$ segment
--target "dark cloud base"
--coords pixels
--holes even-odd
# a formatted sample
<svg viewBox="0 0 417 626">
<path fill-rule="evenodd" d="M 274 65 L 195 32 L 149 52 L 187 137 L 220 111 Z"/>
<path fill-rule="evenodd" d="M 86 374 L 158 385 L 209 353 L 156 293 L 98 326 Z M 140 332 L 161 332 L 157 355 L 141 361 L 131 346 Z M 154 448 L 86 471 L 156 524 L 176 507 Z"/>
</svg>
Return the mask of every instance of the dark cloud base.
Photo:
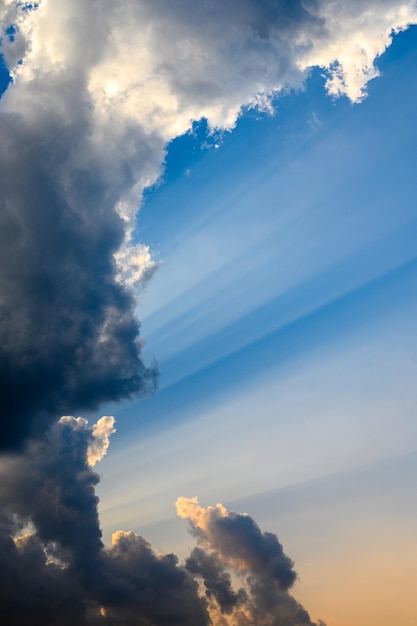
<svg viewBox="0 0 417 626">
<path fill-rule="evenodd" d="M 0 395 L 2 399 L 2 422 L 0 450 L 19 448 L 28 436 L 39 435 L 59 414 L 71 414 L 96 408 L 101 403 L 148 392 L 156 385 L 157 367 L 146 368 L 142 360 L 134 298 L 115 278 L 117 274 L 113 255 L 121 245 L 124 233 L 122 220 L 114 208 L 116 199 L 101 179 L 103 174 L 97 166 L 81 171 L 68 166 L 71 150 L 83 150 L 83 128 L 62 128 L 62 120 L 41 120 L 30 129 L 19 115 L 1 114 L 0 119 L 0 330 Z"/>
<path fill-rule="evenodd" d="M 212 507 L 203 510 L 195 499 L 181 499 L 180 515 L 189 519 L 191 531 L 198 543 L 183 566 L 174 554 L 157 555 L 146 540 L 132 532 L 119 531 L 114 534 L 112 548 L 103 547 L 97 507 L 99 501 L 94 491 L 99 478 L 88 463 L 88 451 L 95 438 L 93 430 L 74 419 L 65 419 L 54 425 L 44 440 L 30 442 L 22 453 L 2 459 L 0 465 L 0 593 L 1 623 L 7 626 L 39 625 L 46 626 L 94 626 L 98 624 L 114 626 L 205 626 L 210 624 L 237 626 L 314 626 L 308 614 L 288 593 L 296 578 L 292 561 L 285 555 L 276 535 L 262 532 L 251 517 Z M 203 515 L 204 523 L 199 525 L 195 511 Z M 237 578 L 241 582 L 236 590 L 231 581 Z"/>
</svg>

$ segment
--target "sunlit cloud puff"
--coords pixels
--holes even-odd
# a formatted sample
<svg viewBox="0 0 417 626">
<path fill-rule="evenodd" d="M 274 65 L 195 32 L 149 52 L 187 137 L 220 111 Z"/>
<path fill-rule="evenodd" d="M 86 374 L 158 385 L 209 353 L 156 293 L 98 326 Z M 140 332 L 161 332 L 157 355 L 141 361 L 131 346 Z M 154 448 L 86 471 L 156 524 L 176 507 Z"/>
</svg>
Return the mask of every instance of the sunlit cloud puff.
<svg viewBox="0 0 417 626">
<path fill-rule="evenodd" d="M 91 433 L 91 437 L 87 449 L 87 462 L 92 467 L 106 455 L 110 442 L 110 435 L 117 431 L 114 426 L 115 420 L 113 416 L 102 416 L 92 428 Z M 87 430 L 88 420 L 81 417 L 76 418 L 72 416 L 62 416 L 59 421 L 60 424 L 70 425 L 72 429 L 85 431 Z"/>
<path fill-rule="evenodd" d="M 263 626 L 294 626 L 299 624 L 314 626 L 308 613 L 288 592 L 296 580 L 293 561 L 284 553 L 283 548 L 275 534 L 261 531 L 257 524 L 249 515 L 230 512 L 221 504 L 205 508 L 200 506 L 197 497 L 191 498 L 180 497 L 176 503 L 177 512 L 180 517 L 189 520 L 189 531 L 197 540 L 198 546 L 193 549 L 185 564 L 188 571 L 201 580 L 213 623 L 221 625 L 257 624 Z M 239 581 L 240 586 L 237 590 L 233 588 L 232 579 Z M 326 626 L 320 621 L 318 625 Z"/>
</svg>

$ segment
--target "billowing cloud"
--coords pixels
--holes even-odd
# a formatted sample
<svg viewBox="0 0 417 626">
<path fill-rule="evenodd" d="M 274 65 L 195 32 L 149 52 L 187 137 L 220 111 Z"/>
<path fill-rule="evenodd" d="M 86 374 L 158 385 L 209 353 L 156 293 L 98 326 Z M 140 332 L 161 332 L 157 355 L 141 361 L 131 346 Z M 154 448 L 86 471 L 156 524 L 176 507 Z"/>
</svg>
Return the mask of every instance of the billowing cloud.
<svg viewBox="0 0 417 626">
<path fill-rule="evenodd" d="M 138 321 L 135 316 L 135 300 L 123 285 L 116 280 L 117 272 L 113 255 L 121 245 L 124 235 L 123 221 L 114 208 L 114 202 L 103 171 L 95 164 L 73 166 L 69 162 L 78 150 L 88 159 L 88 147 L 83 150 L 85 127 L 82 122 L 66 127 L 61 118 L 50 111 L 41 111 L 38 120 L 27 123 L 23 115 L 12 113 L 0 114 L 0 185 L 2 192 L 0 199 L 0 372 L 3 420 L 1 446 L 5 448 L 19 444 L 27 435 L 39 433 L 51 421 L 61 414 L 95 408 L 104 401 L 117 399 L 146 391 L 154 385 L 155 370 L 146 368 L 142 360 Z"/>
<path fill-rule="evenodd" d="M 197 498 L 188 498 L 180 497 L 176 504 L 178 516 L 189 520 L 190 532 L 197 540 L 200 547 L 194 549 L 186 563 L 187 569 L 202 579 L 211 608 L 216 615 L 220 612 L 219 624 L 242 625 L 256 624 L 262 626 L 294 626 L 299 625 L 314 626 L 307 612 L 288 592 L 296 580 L 296 574 L 293 568 L 293 563 L 285 553 L 276 535 L 266 532 L 262 532 L 254 520 L 249 515 L 230 512 L 221 504 L 204 508 L 200 506 Z M 238 578 L 242 585 L 236 592 L 231 585 L 231 574 Z"/>
<path fill-rule="evenodd" d="M 133 532 L 118 531 L 113 534 L 112 544 L 108 549 L 102 544 L 95 489 L 99 478 L 92 468 L 92 451 L 98 456 L 108 442 L 108 435 L 114 428 L 112 418 L 104 418 L 90 428 L 84 418 L 65 417 L 53 426 L 42 441 L 30 442 L 22 453 L 7 456 L 0 465 L 0 601 L 2 620 L 9 626 L 32 624 L 45 626 L 66 625 L 94 626 L 99 623 L 114 626 L 176 626 L 241 625 L 313 626 L 308 614 L 287 592 L 296 577 L 292 562 L 285 554 L 275 535 L 262 533 L 251 517 L 228 512 L 220 505 L 203 509 L 196 499 L 179 499 L 177 506 L 180 515 L 189 519 L 192 531 L 199 544 L 182 565 L 174 554 L 156 554 L 148 541 Z M 233 575 L 242 582 L 236 591 L 233 587 Z"/>
<path fill-rule="evenodd" d="M 59 414 L 97 408 L 100 403 L 146 392 L 155 386 L 156 368 L 146 367 L 142 361 L 138 322 L 135 315 L 135 299 L 123 282 L 115 257 L 126 235 L 126 222 L 116 207 L 124 191 L 137 182 L 124 159 L 120 163 L 116 153 L 108 160 L 101 158 L 102 145 L 95 145 L 93 138 L 93 115 L 82 76 L 83 71 L 74 58 L 61 70 L 51 70 L 52 57 L 37 73 L 36 36 L 30 39 L 29 30 L 42 29 L 42 19 L 53 3 L 26 12 L 21 3 L 7 3 L 15 8 L 18 33 L 4 43 L 6 57 L 24 36 L 26 54 L 23 68 L 33 73 L 32 77 L 18 78 L 3 98 L 0 125 L 2 140 L 0 148 L 0 323 L 0 372 L 3 422 L 1 447 L 7 449 L 20 445 L 27 436 L 40 434 Z M 139 130 L 137 152 L 147 152 L 148 138 L 141 139 Z M 65 38 L 57 19 L 54 36 Z M 44 40 L 52 55 L 53 44 Z M 151 261 L 145 258 L 148 273 Z M 134 259 L 137 267 L 140 261 L 137 254 Z M 40 15 L 39 23 L 30 19 Z"/>
<path fill-rule="evenodd" d="M 100 0 L 40 0 L 36 3 L 0 0 L 0 50 L 13 78 L 0 102 L 0 388 L 2 403 L 1 450 L 9 452 L 0 462 L 0 603 L 2 620 L 10 626 L 25 624 L 139 626 L 228 626 L 312 626 L 308 613 L 288 594 L 297 576 L 276 535 L 262 532 L 251 517 L 228 512 L 221 506 L 203 509 L 195 499 L 178 501 L 178 513 L 188 519 L 198 545 L 183 566 L 174 555 L 156 555 L 148 541 L 132 533 L 118 531 L 109 550 L 102 545 L 95 490 L 99 477 L 91 467 L 106 453 L 114 419 L 106 416 L 91 429 L 83 418 L 69 417 L 107 402 L 145 393 L 155 387 L 158 369 L 143 362 L 134 287 L 144 283 L 156 269 L 150 250 L 136 240 L 135 217 L 144 188 L 160 177 L 167 143 L 204 116 L 211 128 L 232 129 L 243 106 L 271 110 L 275 95 L 302 86 L 312 66 L 323 67 L 330 95 L 362 100 L 369 80 L 377 75 L 375 60 L 389 44 L 394 33 L 417 21 L 415 1 L 385 0 L 202 0 Z M 51 427 L 60 414 L 67 416 Z"/>
<path fill-rule="evenodd" d="M 27 624 L 47 626 L 62 624 L 94 625 L 100 623 L 117 626 L 140 625 L 206 626 L 209 622 L 205 601 L 199 597 L 197 583 L 174 555 L 157 555 L 147 541 L 131 532 L 114 533 L 112 547 L 106 550 L 102 543 L 97 509 L 98 499 L 94 492 L 99 476 L 91 469 L 91 451 L 100 449 L 113 424 L 107 417 L 90 429 L 83 418 L 65 418 L 57 423 L 42 442 L 31 442 L 23 453 L 4 459 L 0 465 L 0 563 L 0 604 L 3 623 L 12 626 Z"/>
<path fill-rule="evenodd" d="M 6 0 L 0 1 L 0 49 L 14 79 L 0 101 L 0 339 L 0 373 L 3 419 L 1 448 L 16 448 L 29 436 L 40 434 L 58 416 L 94 409 L 101 403 L 147 392 L 156 382 L 156 369 L 143 364 L 132 286 L 144 283 L 156 269 L 147 245 L 136 242 L 135 217 L 144 188 L 159 178 L 167 142 L 190 129 L 191 121 L 206 117 L 211 128 L 232 129 L 243 106 L 271 109 L 271 98 L 285 90 L 301 87 L 312 66 L 324 67 L 329 92 L 359 101 L 365 94 L 367 81 L 377 74 L 373 61 L 389 44 L 393 33 L 417 21 L 416 2 L 395 0 L 335 2 L 328 0 L 177 0 L 135 0 L 88 2 L 81 0 L 41 0 L 35 3 Z"/>
<path fill-rule="evenodd" d="M 189 519 L 191 532 L 203 546 L 213 552 L 226 564 L 243 571 L 269 571 L 271 577 L 276 579 L 282 589 L 287 589 L 292 586 L 296 578 L 292 562 L 284 553 L 281 545 L 276 536 L 270 533 L 262 533 L 254 521 L 250 516 L 230 513 L 221 504 L 205 509 L 199 505 L 197 498 L 179 498 L 176 504 L 178 516 Z"/>
</svg>

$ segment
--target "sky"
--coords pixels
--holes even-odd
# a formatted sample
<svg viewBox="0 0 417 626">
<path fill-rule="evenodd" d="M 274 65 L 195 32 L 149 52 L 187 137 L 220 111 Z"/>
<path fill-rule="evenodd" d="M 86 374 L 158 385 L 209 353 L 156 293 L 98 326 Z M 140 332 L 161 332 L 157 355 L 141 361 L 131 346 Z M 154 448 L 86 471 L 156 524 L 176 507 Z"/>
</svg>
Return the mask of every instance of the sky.
<svg viewBox="0 0 417 626">
<path fill-rule="evenodd" d="M 415 189 L 417 65 L 417 7 L 416 2 L 231 0 L 120 0 L 87 4 L 79 0 L 44 0 L 35 4 L 1 0 L 0 7 L 2 66 L 0 70 L 0 308 L 2 425 L 0 467 L 0 608 L 8 624 L 143 626 L 383 626 L 415 624 L 417 431 L 415 382 L 417 373 L 417 267 Z"/>
</svg>

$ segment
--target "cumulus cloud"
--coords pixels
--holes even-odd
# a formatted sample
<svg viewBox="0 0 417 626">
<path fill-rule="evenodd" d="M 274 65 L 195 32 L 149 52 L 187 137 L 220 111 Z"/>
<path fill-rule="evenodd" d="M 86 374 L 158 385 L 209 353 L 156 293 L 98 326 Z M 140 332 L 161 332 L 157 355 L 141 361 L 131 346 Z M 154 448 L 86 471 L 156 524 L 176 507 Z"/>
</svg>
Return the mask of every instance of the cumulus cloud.
<svg viewBox="0 0 417 626">
<path fill-rule="evenodd" d="M 272 533 L 262 532 L 254 520 L 249 515 L 230 512 L 221 504 L 205 508 L 200 506 L 197 498 L 188 498 L 180 497 L 176 504 L 178 516 L 189 520 L 189 531 L 197 540 L 200 547 L 195 548 L 186 562 L 187 569 L 202 579 L 208 600 L 214 615 L 222 614 L 214 623 L 234 625 L 256 624 L 262 626 L 314 626 L 307 611 L 289 594 L 289 589 L 294 585 L 296 578 L 292 560 L 286 555 L 277 537 Z M 235 592 L 231 585 L 231 573 L 241 580 L 242 586 Z"/>
<path fill-rule="evenodd" d="M 2 191 L 0 202 L 0 372 L 3 418 L 1 446 L 5 448 L 16 446 L 28 435 L 40 433 L 57 415 L 85 409 L 95 409 L 100 403 L 146 392 L 155 382 L 155 369 L 146 367 L 142 360 L 134 298 L 116 278 L 117 272 L 113 256 L 123 241 L 123 219 L 117 214 L 103 171 L 94 163 L 73 167 L 68 161 L 72 159 L 72 151 L 80 151 L 88 160 L 88 147 L 84 150 L 86 128 L 81 124 L 65 126 L 55 113 L 42 110 L 39 121 L 28 123 L 22 114 L 6 113 L 0 115 L 0 184 Z"/>
<path fill-rule="evenodd" d="M 150 543 L 136 533 L 119 530 L 113 534 L 111 547 L 102 544 L 95 489 L 100 477 L 92 470 L 92 464 L 107 446 L 109 433 L 114 430 L 113 418 L 104 417 L 90 428 L 86 419 L 66 416 L 53 426 L 42 441 L 30 442 L 22 453 L 7 456 L 0 465 L 0 602 L 2 619 L 7 626 L 40 625 L 45 626 L 66 625 L 95 626 L 100 623 L 115 626 L 225 626 L 239 626 L 257 624 L 261 626 L 313 626 L 308 614 L 287 592 L 296 578 L 292 562 L 285 554 L 275 535 L 262 532 L 251 517 L 228 512 L 221 506 L 202 508 L 196 499 L 180 498 L 177 504 L 179 514 L 188 519 L 198 544 L 183 565 L 174 554 L 156 554 Z M 233 588 L 233 575 L 242 581 L 237 590 Z"/>
<path fill-rule="evenodd" d="M 391 43 L 393 35 L 415 23 L 417 19 L 417 4 L 413 1 L 406 2 L 386 0 L 351 0 L 344 2 L 322 0 L 318 3 L 320 13 L 330 36 L 316 41 L 313 47 L 303 59 L 303 65 L 315 65 L 325 68 L 327 77 L 326 86 L 330 95 L 335 96 L 347 95 L 353 102 L 359 102 L 365 97 L 368 82 L 380 74 L 374 62 Z"/>
<path fill-rule="evenodd" d="M 22 454 L 6 457 L 0 465 L 0 510 L 0 601 L 2 621 L 9 626 L 32 625 L 95 625 L 99 623 L 121 626 L 164 626 L 168 624 L 179 626 L 206 626 L 209 622 L 205 601 L 199 596 L 197 583 L 174 555 L 156 555 L 148 541 L 131 532 L 120 531 L 114 534 L 112 546 L 106 550 L 103 545 L 97 510 L 98 500 L 94 489 L 100 477 L 92 470 L 91 453 L 97 455 L 113 426 L 112 418 L 105 418 L 90 429 L 85 419 L 66 417 L 53 426 L 43 441 L 31 442 Z"/>
<path fill-rule="evenodd" d="M 1 449 L 9 454 L 0 461 L 0 600 L 2 619 L 10 626 L 39 623 L 45 626 L 106 623 L 117 626 L 216 625 L 300 626 L 312 624 L 308 613 L 288 594 L 297 576 L 277 537 L 261 531 L 251 517 L 228 512 L 220 505 L 203 509 L 195 499 L 178 501 L 178 513 L 187 519 L 198 544 L 183 567 L 174 555 L 157 555 L 146 540 L 132 533 L 118 532 L 110 549 L 103 547 L 95 492 L 98 476 L 91 467 L 106 453 L 114 418 L 106 416 L 91 429 L 83 418 L 70 417 L 105 403 L 154 390 L 158 368 L 144 364 L 136 314 L 137 291 L 156 270 L 150 249 L 137 241 L 135 218 L 144 188 L 159 179 L 168 141 L 190 129 L 193 121 L 206 118 L 211 129 L 232 129 L 243 106 L 272 110 L 274 97 L 287 90 L 301 88 L 312 66 L 323 67 L 328 93 L 358 102 L 365 96 L 368 81 L 376 76 L 375 60 L 389 44 L 394 33 L 417 21 L 417 6 L 412 0 L 203 0 L 99 0 L 41 0 L 34 2 L 0 0 L 0 51 L 13 79 L 0 100 L 0 389 L 2 401 Z M 51 427 L 59 415 L 67 416 Z"/>
<path fill-rule="evenodd" d="M 228 512 L 222 504 L 205 509 L 199 505 L 197 497 L 189 499 L 185 498 L 179 498 L 176 504 L 178 516 L 189 519 L 191 532 L 203 546 L 216 554 L 222 561 L 238 570 L 247 571 L 269 571 L 283 589 L 287 589 L 293 585 L 296 576 L 293 570 L 293 563 L 284 553 L 281 545 L 274 534 L 268 533 L 262 533 L 252 518 L 246 514 L 242 515 Z"/>
<path fill-rule="evenodd" d="M 72 414 L 96 408 L 100 403 L 147 392 L 156 382 L 156 368 L 144 365 L 135 310 L 136 298 L 132 288 L 143 285 L 156 269 L 150 250 L 135 236 L 135 217 L 144 188 L 159 178 L 167 142 L 190 129 L 193 120 L 207 118 L 210 128 L 232 129 L 243 106 L 271 109 L 272 98 L 284 90 L 301 87 L 312 66 L 324 67 L 328 92 L 358 101 L 365 95 L 367 82 L 377 74 L 374 62 L 390 42 L 393 33 L 417 21 L 416 2 L 395 0 L 335 2 L 331 0 L 177 0 L 135 0 L 88 2 L 81 0 L 41 0 L 35 3 L 0 0 L 0 48 L 13 79 L 0 102 L 0 183 L 2 191 L 0 202 L 0 376 L 4 418 L 2 449 L 17 448 L 28 436 L 39 435 L 60 413 Z"/>
</svg>

